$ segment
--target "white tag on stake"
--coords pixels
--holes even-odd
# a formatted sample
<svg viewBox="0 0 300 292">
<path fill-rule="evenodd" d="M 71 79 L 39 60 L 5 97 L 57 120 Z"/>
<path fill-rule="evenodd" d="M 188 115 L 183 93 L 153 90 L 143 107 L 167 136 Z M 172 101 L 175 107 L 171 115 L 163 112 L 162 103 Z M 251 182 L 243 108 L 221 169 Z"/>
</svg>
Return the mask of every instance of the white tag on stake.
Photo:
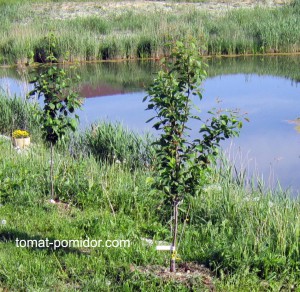
<svg viewBox="0 0 300 292">
<path fill-rule="evenodd" d="M 175 247 L 171 245 L 172 246 L 156 246 L 156 250 L 159 251 L 175 251 Z"/>
</svg>

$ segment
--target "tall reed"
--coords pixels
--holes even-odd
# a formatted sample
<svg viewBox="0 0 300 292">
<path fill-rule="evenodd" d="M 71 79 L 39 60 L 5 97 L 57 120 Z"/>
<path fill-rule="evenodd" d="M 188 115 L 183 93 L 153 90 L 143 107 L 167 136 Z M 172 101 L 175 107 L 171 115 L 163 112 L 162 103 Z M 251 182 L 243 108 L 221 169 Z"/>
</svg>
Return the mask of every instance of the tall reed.
<svg viewBox="0 0 300 292">
<path fill-rule="evenodd" d="M 190 34 L 198 40 L 198 44 L 203 54 L 214 55 L 272 53 L 282 52 L 293 53 L 300 51 L 300 17 L 297 11 L 299 5 L 296 0 L 292 5 L 288 4 L 282 7 L 272 8 L 257 7 L 253 9 L 237 9 L 218 14 L 208 13 L 192 7 L 171 6 L 170 11 L 161 10 L 155 11 L 141 11 L 124 9 L 119 11 L 111 8 L 107 10 L 100 9 L 98 14 L 70 19 L 67 13 L 54 21 L 51 12 L 47 13 L 42 10 L 34 11 L 28 3 L 5 6 L 0 12 L 2 23 L 0 30 L 0 63 L 5 64 L 16 62 L 26 63 L 31 60 L 42 61 L 39 56 L 45 48 L 44 38 L 50 30 L 54 32 L 59 41 L 57 48 L 58 57 L 63 60 L 65 52 L 69 52 L 69 61 L 84 61 L 118 59 L 145 58 L 154 58 L 168 54 L 164 47 L 166 42 L 178 39 Z"/>
<path fill-rule="evenodd" d="M 123 164 L 128 166 L 131 168 L 135 168 L 139 167 L 144 168 L 150 167 L 154 157 L 153 158 L 154 153 L 151 144 L 152 140 L 149 134 L 143 137 L 131 131 L 119 123 L 104 122 L 100 122 L 92 125 L 84 134 L 83 139 L 86 151 L 89 151 L 97 159 L 101 161 L 116 164 Z"/>
<path fill-rule="evenodd" d="M 35 115 L 36 107 L 33 103 L 29 102 L 25 99 L 22 99 L 15 96 L 9 98 L 5 93 L 0 93 L 0 134 L 10 135 L 14 130 L 18 129 L 22 129 L 27 130 L 31 133 L 38 133 L 39 125 L 37 118 Z"/>
</svg>

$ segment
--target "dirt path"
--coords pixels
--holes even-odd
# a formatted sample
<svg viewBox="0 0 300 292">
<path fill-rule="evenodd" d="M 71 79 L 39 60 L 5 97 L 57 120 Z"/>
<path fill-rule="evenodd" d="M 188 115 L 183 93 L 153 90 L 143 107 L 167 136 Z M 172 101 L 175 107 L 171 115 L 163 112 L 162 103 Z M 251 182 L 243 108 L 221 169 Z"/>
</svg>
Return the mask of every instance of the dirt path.
<svg viewBox="0 0 300 292">
<path fill-rule="evenodd" d="M 220 1 L 212 0 L 207 2 L 197 3 L 180 3 L 157 1 L 152 1 L 138 0 L 136 1 L 108 2 L 70 2 L 58 3 L 36 4 L 33 10 L 40 15 L 44 14 L 53 19 L 67 19 L 79 17 L 94 16 L 99 16 L 108 17 L 113 14 L 118 15 L 131 11 L 136 13 L 159 12 L 172 13 L 184 11 L 191 9 L 202 10 L 211 13 L 221 14 L 229 10 L 239 8 L 252 8 L 256 6 L 271 7 L 280 6 L 289 2 L 289 0 L 242 0 L 244 1 L 228 0 Z"/>
</svg>

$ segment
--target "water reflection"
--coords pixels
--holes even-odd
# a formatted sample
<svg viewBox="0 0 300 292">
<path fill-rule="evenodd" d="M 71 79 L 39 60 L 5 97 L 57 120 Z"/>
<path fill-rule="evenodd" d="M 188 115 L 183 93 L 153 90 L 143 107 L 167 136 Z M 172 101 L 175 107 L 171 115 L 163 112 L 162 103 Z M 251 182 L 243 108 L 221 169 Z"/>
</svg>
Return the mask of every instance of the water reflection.
<svg viewBox="0 0 300 292">
<path fill-rule="evenodd" d="M 221 104 L 222 108 L 239 108 L 242 113 L 247 111 L 250 122 L 244 124 L 240 137 L 234 140 L 234 147 L 228 142 L 223 144 L 224 149 L 229 149 L 231 159 L 237 163 L 242 168 L 246 168 L 251 172 L 256 172 L 256 175 L 263 176 L 265 182 L 271 186 L 279 179 L 281 184 L 285 189 L 290 186 L 295 190 L 300 190 L 300 182 L 299 178 L 300 168 L 300 136 L 295 130 L 299 131 L 300 125 L 300 91 L 297 86 L 300 75 L 299 69 L 300 57 L 273 57 L 210 59 L 209 77 L 203 84 L 203 104 L 197 102 L 198 107 L 204 112 L 212 107 L 216 106 L 216 99 L 222 100 Z M 124 63 L 91 64 L 81 68 L 82 83 L 80 85 L 84 95 L 95 98 L 86 98 L 83 111 L 79 113 L 82 127 L 101 119 L 117 120 L 136 131 L 143 132 L 152 130 L 150 125 L 144 123 L 153 114 L 143 109 L 147 106 L 141 102 L 146 93 L 143 88 L 151 82 L 153 73 L 158 69 L 158 63 L 145 63 L 128 62 Z M 11 69 L 9 75 L 6 69 L 6 78 L 0 78 L 0 86 L 6 83 L 10 85 L 10 92 L 14 91 L 19 94 L 26 91 L 27 82 L 18 81 L 20 75 Z M 199 126 L 193 121 L 192 127 L 196 136 Z M 5 74 L 0 69 L 0 76 Z"/>
<path fill-rule="evenodd" d="M 96 97 L 124 93 L 140 91 L 146 87 L 152 82 L 154 73 L 158 71 L 159 67 L 159 62 L 135 61 L 127 61 L 123 62 L 94 63 L 82 65 L 78 68 L 77 73 L 81 76 L 81 81 L 80 85 L 82 89 L 83 96 Z M 260 75 L 268 75 L 287 78 L 294 84 L 300 81 L 300 55 L 293 56 L 253 56 L 230 58 L 210 58 L 205 61 L 209 63 L 208 72 L 208 76 L 211 77 L 223 75 L 242 74 L 250 79 L 252 74 Z M 26 67 L 18 68 L 0 68 L 0 77 L 1 79 L 0 86 L 4 86 L 2 78 L 8 78 L 18 80 L 27 84 L 30 77 Z"/>
<path fill-rule="evenodd" d="M 263 175 L 265 181 L 269 181 L 274 185 L 279 178 L 281 183 L 285 187 L 291 186 L 296 189 L 300 189 L 299 177 L 300 163 L 299 157 L 300 153 L 300 136 L 295 135 L 295 131 L 293 126 L 286 121 L 299 117 L 300 101 L 299 88 L 291 84 L 290 80 L 277 77 L 252 75 L 250 79 L 245 79 L 244 75 L 229 75 L 206 80 L 204 85 L 205 89 L 205 97 L 211 98 L 217 95 L 223 100 L 224 106 L 229 108 L 238 107 L 243 111 L 247 111 L 251 123 L 245 123 L 241 133 L 240 138 L 235 140 L 235 149 L 241 149 L 243 156 L 247 155 L 252 170 Z"/>
<path fill-rule="evenodd" d="M 247 111 L 250 122 L 245 122 L 240 137 L 234 140 L 234 147 L 230 146 L 231 141 L 223 144 L 224 149 L 231 148 L 231 159 L 242 164 L 240 168 L 247 168 L 256 175 L 263 176 L 265 182 L 271 186 L 275 186 L 278 178 L 284 188 L 291 186 L 295 189 L 300 189 L 299 177 L 300 163 L 300 136 L 295 135 L 294 126 L 287 121 L 299 117 L 300 101 L 299 89 L 291 84 L 290 80 L 277 77 L 252 75 L 248 76 L 240 74 L 208 78 L 204 83 L 203 104 L 196 102 L 198 107 L 204 112 L 215 106 L 217 98 L 222 100 L 221 107 L 226 108 L 239 108 L 242 113 Z M 146 93 L 142 91 L 137 93 L 112 96 L 95 99 L 88 99 L 85 104 L 85 108 L 81 115 L 85 123 L 106 117 L 111 120 L 118 120 L 135 130 L 142 131 L 151 130 L 150 125 L 145 124 L 145 120 L 151 117 L 151 113 L 144 111 L 145 105 L 141 102 Z M 191 126 L 194 130 L 193 135 L 197 135 L 197 131 L 200 127 L 195 120 Z"/>
<path fill-rule="evenodd" d="M 299 133 L 300 133 L 300 118 L 296 118 L 298 119 L 291 120 L 287 120 L 288 123 L 291 124 L 295 125 L 294 129 Z"/>
</svg>

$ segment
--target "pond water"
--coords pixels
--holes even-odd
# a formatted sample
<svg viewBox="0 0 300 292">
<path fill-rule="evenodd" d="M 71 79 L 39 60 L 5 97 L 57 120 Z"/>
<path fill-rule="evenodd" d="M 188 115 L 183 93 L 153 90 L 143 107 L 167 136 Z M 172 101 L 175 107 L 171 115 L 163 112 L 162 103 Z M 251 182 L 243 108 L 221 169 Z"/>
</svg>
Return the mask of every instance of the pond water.
<svg viewBox="0 0 300 292">
<path fill-rule="evenodd" d="M 300 189 L 300 181 L 299 177 L 300 169 L 300 121 L 297 120 L 300 116 L 300 56 L 278 57 L 249 57 L 209 59 L 209 76 L 203 83 L 203 102 L 194 101 L 203 113 L 213 107 L 220 107 L 226 109 L 239 109 L 241 113 L 247 113 L 250 122 L 245 122 L 239 137 L 227 142 L 222 145 L 227 154 L 236 164 L 238 169 L 246 169 L 250 175 L 254 173 L 265 181 L 266 187 L 275 187 L 278 180 L 283 189 L 289 188 L 296 195 Z M 87 97 L 83 109 L 79 114 L 82 128 L 98 120 L 120 121 L 126 126 L 138 132 L 154 131 L 145 121 L 152 116 L 151 112 L 145 111 L 146 105 L 142 100 L 146 94 L 144 88 L 151 82 L 153 75 L 158 69 L 158 63 L 144 62 L 123 62 L 118 63 L 109 63 L 91 64 L 80 67 L 79 74 L 83 78 L 80 86 L 82 95 Z M 23 70 L 0 69 L 0 87 L 23 96 L 29 89 L 26 75 Z M 197 135 L 197 131 L 200 127 L 196 121 L 191 124 L 193 135 Z"/>
</svg>

